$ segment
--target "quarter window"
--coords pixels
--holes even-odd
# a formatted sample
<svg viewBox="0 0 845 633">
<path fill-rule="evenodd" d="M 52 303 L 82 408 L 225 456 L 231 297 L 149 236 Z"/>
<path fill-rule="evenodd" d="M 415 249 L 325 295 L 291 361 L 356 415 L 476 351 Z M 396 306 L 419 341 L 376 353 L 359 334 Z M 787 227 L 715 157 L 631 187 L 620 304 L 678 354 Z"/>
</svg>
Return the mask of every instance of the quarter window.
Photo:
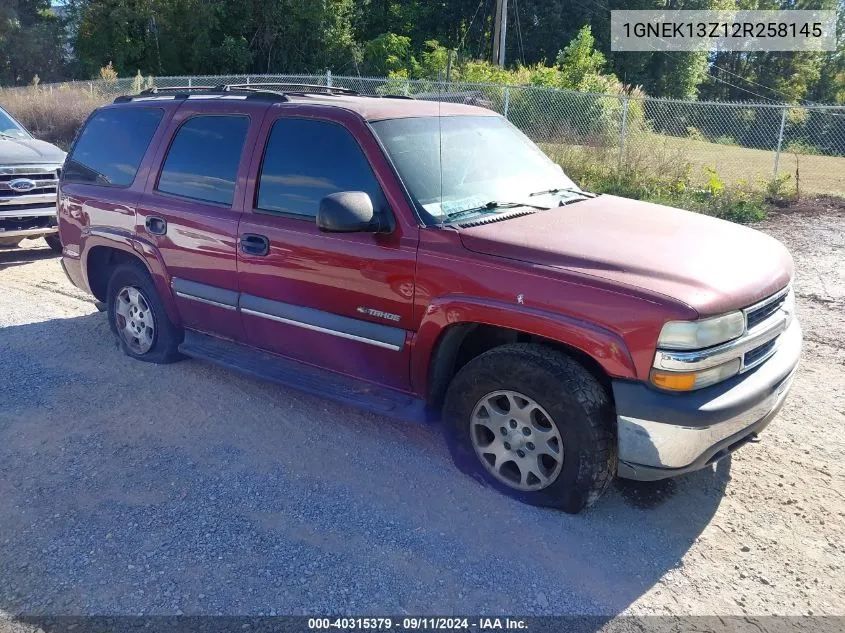
<svg viewBox="0 0 845 633">
<path fill-rule="evenodd" d="M 281 118 L 274 124 L 266 146 L 256 203 L 258 209 L 315 218 L 321 198 L 334 193 L 345 191 L 361 191 L 369 193 L 376 211 L 385 208 L 384 196 L 367 159 L 354 137 L 341 124 L 301 118 Z"/>
<path fill-rule="evenodd" d="M 250 120 L 245 116 L 228 116 L 206 115 L 191 118 L 179 128 L 172 143 L 162 169 L 157 188 L 160 191 L 188 198 L 229 205 L 233 202 L 235 182 Z"/>
<path fill-rule="evenodd" d="M 121 107 L 101 110 L 92 116 L 78 138 L 64 167 L 63 181 L 125 187 L 132 185 L 144 155 L 163 116 L 163 110 L 159 108 Z"/>
</svg>

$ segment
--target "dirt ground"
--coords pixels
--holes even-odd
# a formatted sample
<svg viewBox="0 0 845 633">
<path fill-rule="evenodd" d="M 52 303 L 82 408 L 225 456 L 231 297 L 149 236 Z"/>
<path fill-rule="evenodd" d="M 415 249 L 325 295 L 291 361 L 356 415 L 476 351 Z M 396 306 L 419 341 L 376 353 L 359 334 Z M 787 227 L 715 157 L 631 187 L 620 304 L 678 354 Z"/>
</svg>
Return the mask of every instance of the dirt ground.
<svg viewBox="0 0 845 633">
<path fill-rule="evenodd" d="M 802 363 L 786 406 L 761 437 L 712 469 L 653 485 L 619 482 L 594 508 L 578 516 L 524 506 L 483 487 L 455 471 L 437 429 L 365 414 L 194 361 L 158 367 L 126 359 L 113 344 L 104 315 L 64 278 L 56 258 L 40 242 L 0 254 L 0 610 L 12 618 L 21 614 L 502 614 L 845 615 L 845 207 L 827 200 L 773 215 L 757 227 L 787 243 L 796 261 L 797 310 L 806 335 Z"/>
</svg>

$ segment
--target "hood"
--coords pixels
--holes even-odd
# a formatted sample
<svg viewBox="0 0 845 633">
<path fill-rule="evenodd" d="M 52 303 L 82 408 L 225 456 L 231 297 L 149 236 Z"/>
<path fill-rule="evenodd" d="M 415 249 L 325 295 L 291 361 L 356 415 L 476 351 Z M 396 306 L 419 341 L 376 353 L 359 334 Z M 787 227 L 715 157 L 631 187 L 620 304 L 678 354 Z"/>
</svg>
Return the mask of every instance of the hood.
<svg viewBox="0 0 845 633">
<path fill-rule="evenodd" d="M 0 168 L 7 165 L 28 164 L 42 164 L 46 163 L 57 164 L 62 164 L 65 159 L 66 153 L 57 147 L 47 142 L 29 138 L 12 138 L 0 137 Z"/>
<path fill-rule="evenodd" d="M 774 293 L 788 284 L 793 274 L 792 257 L 780 242 L 758 231 L 716 218 L 659 205 L 606 195 L 558 208 L 459 230 L 463 246 L 472 251 L 585 274 L 670 297 L 689 305 L 703 317 L 747 306 Z"/>
</svg>

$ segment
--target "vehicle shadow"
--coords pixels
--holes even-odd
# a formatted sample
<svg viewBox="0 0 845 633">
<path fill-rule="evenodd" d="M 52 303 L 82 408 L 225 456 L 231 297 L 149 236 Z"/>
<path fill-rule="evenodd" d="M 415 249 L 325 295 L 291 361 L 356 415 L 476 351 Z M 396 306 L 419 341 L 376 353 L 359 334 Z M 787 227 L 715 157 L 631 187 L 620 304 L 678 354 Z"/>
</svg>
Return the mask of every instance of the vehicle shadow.
<svg viewBox="0 0 845 633">
<path fill-rule="evenodd" d="M 0 611 L 36 620 L 45 615 L 226 614 L 430 614 L 517 615 L 571 614 L 610 617 L 626 609 L 680 562 L 716 512 L 730 478 L 730 462 L 672 481 L 643 484 L 619 481 L 597 505 L 578 516 L 522 505 L 457 472 L 439 430 L 357 411 L 193 360 L 160 367 L 130 360 L 116 349 L 103 314 L 0 328 L 0 358 L 12 370 L 0 386 L 0 598 Z"/>
<path fill-rule="evenodd" d="M 47 259 L 58 258 L 60 255 L 48 247 L 40 248 L 0 248 L 0 270 L 11 267 L 30 263 L 34 261 Z"/>
</svg>

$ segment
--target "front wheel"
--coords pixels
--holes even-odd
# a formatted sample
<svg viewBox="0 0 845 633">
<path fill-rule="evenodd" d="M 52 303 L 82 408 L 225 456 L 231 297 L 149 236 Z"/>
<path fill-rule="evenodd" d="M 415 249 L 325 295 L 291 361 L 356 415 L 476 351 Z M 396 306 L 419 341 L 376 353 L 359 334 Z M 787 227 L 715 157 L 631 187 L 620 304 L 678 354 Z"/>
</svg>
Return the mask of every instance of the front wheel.
<svg viewBox="0 0 845 633">
<path fill-rule="evenodd" d="M 177 349 L 183 338 L 183 331 L 170 321 L 153 283 L 147 272 L 140 263 L 125 263 L 115 268 L 110 279 L 107 292 L 108 312 L 110 327 L 117 337 L 119 345 L 128 356 L 143 361 L 157 363 L 166 363 L 173 362 L 182 358 Z"/>
<path fill-rule="evenodd" d="M 62 253 L 63 249 L 59 234 L 55 233 L 44 237 L 47 244 L 53 251 L 58 253 Z"/>
<path fill-rule="evenodd" d="M 476 476 L 495 488 L 528 504 L 555 507 L 574 514 L 595 502 L 607 488 L 615 474 L 617 456 L 613 408 L 605 390 L 585 368 L 572 358 L 544 346 L 532 344 L 513 344 L 495 348 L 473 359 L 459 371 L 448 389 L 444 405 L 443 418 L 452 455 L 460 469 Z"/>
</svg>

